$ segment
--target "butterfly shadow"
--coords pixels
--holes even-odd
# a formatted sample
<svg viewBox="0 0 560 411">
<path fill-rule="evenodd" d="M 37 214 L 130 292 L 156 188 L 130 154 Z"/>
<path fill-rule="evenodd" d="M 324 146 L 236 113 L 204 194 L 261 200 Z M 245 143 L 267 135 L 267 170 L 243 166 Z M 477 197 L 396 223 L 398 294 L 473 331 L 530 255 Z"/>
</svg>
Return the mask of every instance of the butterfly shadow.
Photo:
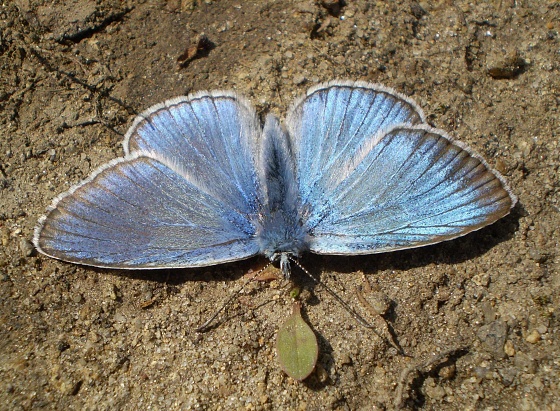
<svg viewBox="0 0 560 411">
<path fill-rule="evenodd" d="M 323 272 L 346 274 L 362 271 L 367 276 L 388 270 L 408 271 L 429 265 L 436 262 L 441 265 L 455 265 L 482 256 L 497 245 L 512 238 L 519 225 L 518 220 L 525 212 L 522 206 L 518 203 L 510 215 L 492 225 L 453 240 L 418 248 L 372 255 L 352 256 L 330 256 L 307 253 L 299 260 L 302 266 L 308 270 L 314 278 L 320 281 Z M 167 287 L 170 292 L 186 283 L 199 283 L 198 293 L 203 293 L 206 285 L 215 281 L 230 281 L 235 282 L 252 270 L 257 272 L 267 261 L 261 257 L 237 262 L 206 267 L 183 269 L 133 270 L 118 270 L 89 267 L 94 271 L 105 275 L 123 277 L 151 282 Z M 322 290 L 316 291 L 318 284 L 294 265 L 292 269 L 291 280 L 294 284 L 309 290 L 314 297 L 305 303 L 312 306 L 320 304 L 319 294 L 323 294 Z M 393 302 L 384 317 L 390 324 L 393 319 L 395 307 Z M 225 316 L 217 324 L 231 319 Z M 225 294 L 224 301 L 229 297 Z"/>
<path fill-rule="evenodd" d="M 302 266 L 308 270 L 314 278 L 321 281 L 321 273 L 328 272 L 344 274 L 362 271 L 366 276 L 387 270 L 395 270 L 406 271 L 429 265 L 435 262 L 442 265 L 452 265 L 461 263 L 483 255 L 497 245 L 512 238 L 519 225 L 518 220 L 525 212 L 522 206 L 517 204 L 510 215 L 496 223 L 457 239 L 425 247 L 375 255 L 353 256 L 330 256 L 307 253 L 299 260 Z M 178 293 L 181 286 L 187 283 L 199 283 L 199 289 L 192 291 L 199 294 L 205 291 L 205 285 L 217 281 L 232 281 L 231 295 L 236 288 L 232 284 L 252 270 L 257 272 L 267 261 L 261 257 L 225 264 L 198 268 L 182 269 L 133 270 L 126 271 L 97 268 L 89 268 L 104 275 L 123 277 L 151 282 L 167 288 L 167 293 Z M 304 302 L 306 306 L 319 305 L 324 293 L 320 285 L 294 265 L 292 269 L 291 281 L 296 285 L 306 289 L 310 292 L 310 297 Z M 332 348 L 326 339 L 308 321 L 320 341 L 321 350 L 320 365 L 328 372 L 332 366 L 327 359 L 332 357 Z M 207 330 L 215 328 L 245 314 L 225 311 Z M 394 341 L 398 338 L 391 326 L 395 318 L 396 302 L 392 302 L 384 316 Z M 319 389 L 326 384 L 319 378 L 309 378 L 309 388 Z M 266 301 L 246 309 L 256 313 L 272 301 Z M 223 303 L 227 300 L 230 295 L 223 295 Z M 304 309 L 302 314 L 307 319 Z M 214 313 L 208 312 L 209 317 Z"/>
<path fill-rule="evenodd" d="M 501 220 L 497 223 L 454 240 L 440 243 L 430 246 L 396 252 L 361 256 L 324 256 L 309 254 L 301 259 L 301 264 L 320 280 L 321 273 L 348 274 L 360 271 L 367 276 L 388 270 L 397 270 L 404 271 L 417 269 L 436 262 L 441 265 L 451 265 L 459 264 L 483 255 L 497 245 L 512 238 L 519 225 L 518 220 L 524 212 L 523 208 L 518 204 L 514 209 L 511 215 Z M 381 316 L 385 320 L 386 334 L 383 338 L 398 351 L 400 355 L 408 355 L 399 344 L 399 334 L 393 329 L 392 325 L 396 320 L 397 302 L 389 301 L 387 311 Z M 317 284 L 304 276 L 297 281 L 303 281 L 302 285 L 309 288 L 315 297 L 308 302 L 309 305 L 319 304 L 319 300 L 314 291 Z M 324 294 L 319 286 L 318 293 Z M 353 308 L 354 304 L 349 304 Z"/>
<path fill-rule="evenodd" d="M 311 271 L 313 275 L 320 279 L 320 272 L 325 271 L 344 273 L 352 273 L 360 270 L 366 274 L 373 274 L 385 270 L 396 269 L 404 271 L 421 267 L 434 263 L 453 265 L 461 263 L 483 255 L 497 245 L 512 238 L 519 227 L 519 219 L 527 214 L 522 204 L 518 202 L 512 210 L 510 214 L 493 224 L 458 238 L 422 247 L 375 254 L 350 256 L 306 254 L 300 259 L 301 264 Z M 179 269 L 129 270 L 120 270 L 92 267 L 87 268 L 95 272 L 134 279 L 178 286 L 190 282 L 205 282 L 231 280 L 239 279 L 250 270 L 254 270 L 263 265 L 264 257 L 256 257 L 245 260 L 212 266 Z M 292 267 L 292 279 L 307 277 L 296 267 Z M 306 281 L 307 285 L 314 288 L 313 281 Z"/>
<path fill-rule="evenodd" d="M 302 260 L 302 264 L 307 267 L 317 267 L 317 272 L 353 273 L 360 271 L 367 275 L 375 274 L 387 270 L 396 270 L 405 271 L 419 268 L 435 263 L 446 265 L 454 265 L 483 256 L 494 247 L 501 243 L 512 239 L 519 226 L 519 218 L 525 214 L 524 208 L 518 203 L 509 215 L 494 224 L 455 239 L 421 247 L 377 254 L 349 256 L 331 256 L 311 254 L 307 255 Z"/>
<path fill-rule="evenodd" d="M 257 270 L 267 262 L 262 259 L 251 259 L 238 262 L 213 266 L 179 269 L 153 269 L 123 270 L 86 266 L 82 266 L 86 270 L 107 278 L 126 278 L 151 284 L 152 291 L 154 298 L 147 301 L 138 300 L 133 303 L 141 309 L 145 309 L 164 304 L 170 295 L 179 294 L 185 284 L 191 284 L 189 294 L 191 299 L 197 296 L 204 296 L 205 291 L 209 295 L 208 302 L 208 312 L 204 314 L 210 317 L 214 312 L 216 300 L 210 299 L 212 283 L 227 281 L 232 281 L 231 294 L 225 293 L 222 298 L 224 303 L 234 293 L 238 286 L 238 281 L 248 272 Z M 217 321 L 206 329 L 209 330 L 217 327 L 244 313 L 229 313 L 222 313 Z M 261 309 L 261 305 L 257 305 L 250 310 L 255 311 Z M 117 301 L 123 300 L 119 293 Z M 128 293 L 137 294 L 129 290 Z M 202 322 L 207 318 L 201 318 Z M 131 295 L 128 299 L 135 297 Z"/>
<path fill-rule="evenodd" d="M 252 258 L 247 260 L 211 266 L 190 268 L 174 268 L 125 270 L 121 270 L 91 267 L 87 268 L 96 272 L 117 277 L 123 277 L 137 280 L 141 280 L 173 286 L 180 286 L 184 284 L 193 282 L 208 283 L 215 281 L 237 280 L 245 275 L 249 271 L 262 264 L 263 259 Z"/>
</svg>

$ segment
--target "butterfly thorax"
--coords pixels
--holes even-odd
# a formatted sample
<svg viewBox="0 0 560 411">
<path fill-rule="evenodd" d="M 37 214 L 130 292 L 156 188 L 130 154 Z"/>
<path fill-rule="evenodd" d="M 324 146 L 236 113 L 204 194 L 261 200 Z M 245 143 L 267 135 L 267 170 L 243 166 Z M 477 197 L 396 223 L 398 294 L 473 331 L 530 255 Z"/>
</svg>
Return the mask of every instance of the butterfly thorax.
<svg viewBox="0 0 560 411">
<path fill-rule="evenodd" d="M 282 270 L 286 276 L 290 275 L 287 263 L 289 257 L 298 257 L 308 249 L 305 230 L 297 213 L 293 212 L 288 212 L 283 209 L 279 209 L 263 214 L 264 218 L 260 221 L 259 228 L 257 232 L 257 239 L 261 253 L 272 261 L 280 261 Z"/>
</svg>

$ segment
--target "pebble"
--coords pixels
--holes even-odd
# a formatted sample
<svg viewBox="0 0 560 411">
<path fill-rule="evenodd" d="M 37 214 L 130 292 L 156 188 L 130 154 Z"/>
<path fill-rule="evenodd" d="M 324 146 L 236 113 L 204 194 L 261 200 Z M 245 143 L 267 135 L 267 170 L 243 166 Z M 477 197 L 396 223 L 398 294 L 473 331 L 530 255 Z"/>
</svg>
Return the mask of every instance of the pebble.
<svg viewBox="0 0 560 411">
<path fill-rule="evenodd" d="M 334 15 L 338 15 L 340 12 L 343 5 L 339 0 L 323 0 L 322 2 L 321 0 L 321 5 L 328 10 L 329 10 L 330 13 Z"/>
<path fill-rule="evenodd" d="M 490 282 L 490 278 L 489 274 L 485 273 L 481 273 L 476 275 L 472 277 L 472 281 L 477 285 L 479 286 L 486 287 L 488 286 Z"/>
<path fill-rule="evenodd" d="M 315 374 L 317 379 L 319 383 L 323 384 L 327 382 L 329 378 L 329 375 L 327 371 L 321 364 L 317 363 L 315 370 Z"/>
<path fill-rule="evenodd" d="M 430 377 L 426 380 L 426 381 L 424 385 L 424 390 L 427 396 L 432 399 L 437 400 L 441 400 L 445 397 L 446 393 L 444 389 L 444 388 L 439 385 L 436 385 L 436 383 L 434 379 Z"/>
<path fill-rule="evenodd" d="M 119 291 L 116 285 L 113 284 L 109 293 L 109 297 L 114 301 L 118 300 L 119 296 Z"/>
<path fill-rule="evenodd" d="M 548 330 L 548 328 L 544 325 L 539 325 L 536 329 L 541 335 L 546 333 Z"/>
<path fill-rule="evenodd" d="M 1 243 L 3 247 L 7 247 L 9 243 L 9 233 L 6 229 L 2 227 L 0 230 Z"/>
<path fill-rule="evenodd" d="M 504 56 L 499 53 L 491 53 L 487 57 L 487 65 L 488 63 L 487 71 L 490 76 L 495 79 L 510 79 L 514 78 L 523 72 L 528 65 L 530 63 L 522 58 L 517 50 L 515 50 Z"/>
<path fill-rule="evenodd" d="M 533 358 L 528 355 L 521 352 L 517 352 L 514 359 L 514 364 L 516 368 L 531 374 L 535 373 L 537 369 L 537 361 Z"/>
<path fill-rule="evenodd" d="M 293 83 L 296 85 L 300 85 L 306 82 L 307 80 L 305 76 L 301 75 L 295 75 L 293 78 Z"/>
<path fill-rule="evenodd" d="M 34 247 L 32 243 L 25 238 L 21 238 L 20 241 L 20 249 L 23 257 L 28 257 L 32 255 L 34 251 Z"/>
<path fill-rule="evenodd" d="M 454 378 L 456 374 L 456 368 L 455 364 L 450 364 L 452 365 L 442 367 L 439 371 L 438 374 L 442 379 L 450 380 Z"/>
<path fill-rule="evenodd" d="M 410 5 L 410 9 L 412 14 L 416 19 L 420 19 L 421 18 L 427 14 L 426 10 L 422 7 L 422 5 L 416 2 L 414 2 Z"/>
<path fill-rule="evenodd" d="M 548 256 L 545 251 L 535 248 L 531 248 L 528 253 L 529 258 L 540 264 L 545 263 L 548 258 Z"/>
<path fill-rule="evenodd" d="M 339 360 L 338 359 L 338 363 L 340 366 L 345 365 L 352 365 L 353 363 L 352 358 L 347 354 L 342 354 Z"/>
<path fill-rule="evenodd" d="M 383 293 L 379 292 L 373 292 L 372 294 L 367 296 L 367 300 L 378 314 L 382 316 L 386 314 L 390 307 L 391 302 L 387 295 Z"/>
<path fill-rule="evenodd" d="M 535 344 L 541 340 L 541 336 L 539 332 L 535 329 L 526 337 L 526 341 L 532 344 Z"/>
<path fill-rule="evenodd" d="M 504 345 L 504 351 L 507 356 L 512 357 L 515 355 L 515 349 L 513 344 L 509 339 Z"/>
<path fill-rule="evenodd" d="M 499 373 L 502 379 L 502 383 L 506 386 L 509 386 L 514 382 L 518 372 L 514 367 L 508 367 L 510 368 L 501 369 L 500 368 Z"/>
<path fill-rule="evenodd" d="M 488 350 L 496 358 L 500 359 L 504 357 L 504 348 L 507 335 L 507 325 L 503 320 L 499 319 L 482 326 L 477 332 L 477 336 L 484 344 Z"/>
</svg>

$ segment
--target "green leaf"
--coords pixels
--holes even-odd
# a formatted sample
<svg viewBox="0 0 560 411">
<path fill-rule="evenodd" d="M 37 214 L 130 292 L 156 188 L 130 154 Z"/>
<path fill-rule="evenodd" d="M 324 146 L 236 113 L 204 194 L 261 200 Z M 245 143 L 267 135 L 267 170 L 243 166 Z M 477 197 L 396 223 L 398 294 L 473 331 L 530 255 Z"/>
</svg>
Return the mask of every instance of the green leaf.
<svg viewBox="0 0 560 411">
<path fill-rule="evenodd" d="M 318 344 L 315 334 L 301 316 L 301 306 L 297 301 L 293 307 L 293 313 L 284 323 L 280 328 L 277 335 L 277 352 L 280 364 L 285 373 L 296 380 L 301 381 L 308 377 L 314 371 L 318 356 Z"/>
</svg>

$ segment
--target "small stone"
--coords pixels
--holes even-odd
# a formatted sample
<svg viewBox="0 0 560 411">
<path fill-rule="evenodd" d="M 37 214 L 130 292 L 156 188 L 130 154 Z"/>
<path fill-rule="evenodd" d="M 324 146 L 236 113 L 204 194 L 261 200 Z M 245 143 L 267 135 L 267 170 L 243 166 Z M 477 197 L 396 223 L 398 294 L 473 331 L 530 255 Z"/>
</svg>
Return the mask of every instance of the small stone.
<svg viewBox="0 0 560 411">
<path fill-rule="evenodd" d="M 547 254 L 541 250 L 535 248 L 531 248 L 528 253 L 529 258 L 540 264 L 545 263 L 548 258 Z"/>
<path fill-rule="evenodd" d="M 307 80 L 305 76 L 301 75 L 296 75 L 295 77 L 294 75 L 293 81 L 295 85 L 300 85 L 306 82 Z"/>
<path fill-rule="evenodd" d="M 526 337 L 526 341 L 532 344 L 535 344 L 541 340 L 541 336 L 539 332 L 535 329 Z"/>
<path fill-rule="evenodd" d="M 541 379 L 539 377 L 535 376 L 534 380 L 533 378 L 533 383 L 532 383 L 534 388 L 538 389 L 542 389 L 543 387 L 543 383 Z"/>
<path fill-rule="evenodd" d="M 541 335 L 541 337 L 543 333 L 544 335 L 548 330 L 546 326 L 544 325 L 539 325 L 536 329 Z"/>
<path fill-rule="evenodd" d="M 456 368 L 455 364 L 450 364 L 452 365 L 442 367 L 439 371 L 438 374 L 442 379 L 450 380 L 454 378 L 456 374 Z"/>
<path fill-rule="evenodd" d="M 517 352 L 514 359 L 514 363 L 517 368 L 528 373 L 533 374 L 537 371 L 537 364 L 536 360 L 528 355 L 521 352 Z"/>
<path fill-rule="evenodd" d="M 485 323 L 490 323 L 496 319 L 496 313 L 494 308 L 490 302 L 486 301 L 484 302 L 483 302 L 481 306 L 483 312 Z"/>
<path fill-rule="evenodd" d="M 477 378 L 482 379 L 489 379 L 489 377 L 492 373 L 492 369 L 487 366 L 478 366 L 474 368 L 474 372 Z"/>
<path fill-rule="evenodd" d="M 70 346 L 66 341 L 62 340 L 58 342 L 57 347 L 57 348 L 59 352 L 63 352 L 70 348 Z"/>
<path fill-rule="evenodd" d="M 125 316 L 122 313 L 118 312 L 114 314 L 114 320 L 119 323 L 125 323 L 127 320 Z"/>
<path fill-rule="evenodd" d="M 327 371 L 322 366 L 320 363 L 317 363 L 315 369 L 315 375 L 319 383 L 323 384 L 327 382 L 329 378 L 329 375 Z"/>
<path fill-rule="evenodd" d="M 117 286 L 113 284 L 110 291 L 109 296 L 113 301 L 115 301 L 119 299 L 119 290 Z"/>
<path fill-rule="evenodd" d="M 34 247 L 32 243 L 26 239 L 21 237 L 20 242 L 20 249 L 23 257 L 28 257 L 32 255 L 34 251 Z"/>
<path fill-rule="evenodd" d="M 499 319 L 481 327 L 477 332 L 477 336 L 484 344 L 490 353 L 492 353 L 495 358 L 500 359 L 504 357 L 504 348 L 507 335 L 507 324 L 503 320 Z"/>
<path fill-rule="evenodd" d="M 432 399 L 437 400 L 441 400 L 445 397 L 446 393 L 443 387 L 436 385 L 435 381 L 433 378 L 429 377 L 426 381 L 424 385 L 424 390 L 427 396 Z"/>
<path fill-rule="evenodd" d="M 352 365 L 353 362 L 351 357 L 347 354 L 342 354 L 338 362 L 339 362 L 339 365 Z"/>
<path fill-rule="evenodd" d="M 487 62 L 488 66 L 487 71 L 490 76 L 495 79 L 511 79 L 516 77 L 525 71 L 529 64 L 527 61 L 522 58 L 516 49 L 508 54 L 504 55 L 498 51 L 490 54 L 487 58 Z"/>
<path fill-rule="evenodd" d="M 391 302 L 389 298 L 384 294 L 380 292 L 373 292 L 371 295 L 367 295 L 367 300 L 373 308 L 378 314 L 382 316 L 386 314 L 390 307 Z"/>
<path fill-rule="evenodd" d="M 502 174 L 507 174 L 508 170 L 508 167 L 504 160 L 500 158 L 497 158 L 494 165 L 495 170 L 496 170 Z"/>
<path fill-rule="evenodd" d="M 136 318 L 133 322 L 133 326 L 136 331 L 140 331 L 143 329 L 144 325 L 144 324 L 141 318 Z"/>
<path fill-rule="evenodd" d="M 517 371 L 514 367 L 510 367 L 510 368 L 501 369 L 500 368 L 499 373 L 502 379 L 502 382 L 506 387 L 511 385 L 514 381 L 516 377 L 518 372 Z"/>
<path fill-rule="evenodd" d="M 419 3 L 415 2 L 413 3 L 412 3 L 410 7 L 411 13 L 416 19 L 419 19 L 428 13 L 424 10 L 424 9 Z"/>
<path fill-rule="evenodd" d="M 7 247 L 10 241 L 9 234 L 7 231 L 3 230 L 0 231 L 1 243 L 3 247 Z"/>
<path fill-rule="evenodd" d="M 515 349 L 513 344 L 509 339 L 504 345 L 504 352 L 505 352 L 507 356 L 512 357 L 515 355 Z"/>
<path fill-rule="evenodd" d="M 483 273 L 473 276 L 472 280 L 475 284 L 479 286 L 486 287 L 489 285 L 490 281 L 490 276 L 486 273 Z"/>
<path fill-rule="evenodd" d="M 328 11 L 331 15 L 336 16 L 341 12 L 341 9 L 344 3 L 341 3 L 340 0 L 321 0 L 321 5 L 328 10 Z"/>
</svg>

